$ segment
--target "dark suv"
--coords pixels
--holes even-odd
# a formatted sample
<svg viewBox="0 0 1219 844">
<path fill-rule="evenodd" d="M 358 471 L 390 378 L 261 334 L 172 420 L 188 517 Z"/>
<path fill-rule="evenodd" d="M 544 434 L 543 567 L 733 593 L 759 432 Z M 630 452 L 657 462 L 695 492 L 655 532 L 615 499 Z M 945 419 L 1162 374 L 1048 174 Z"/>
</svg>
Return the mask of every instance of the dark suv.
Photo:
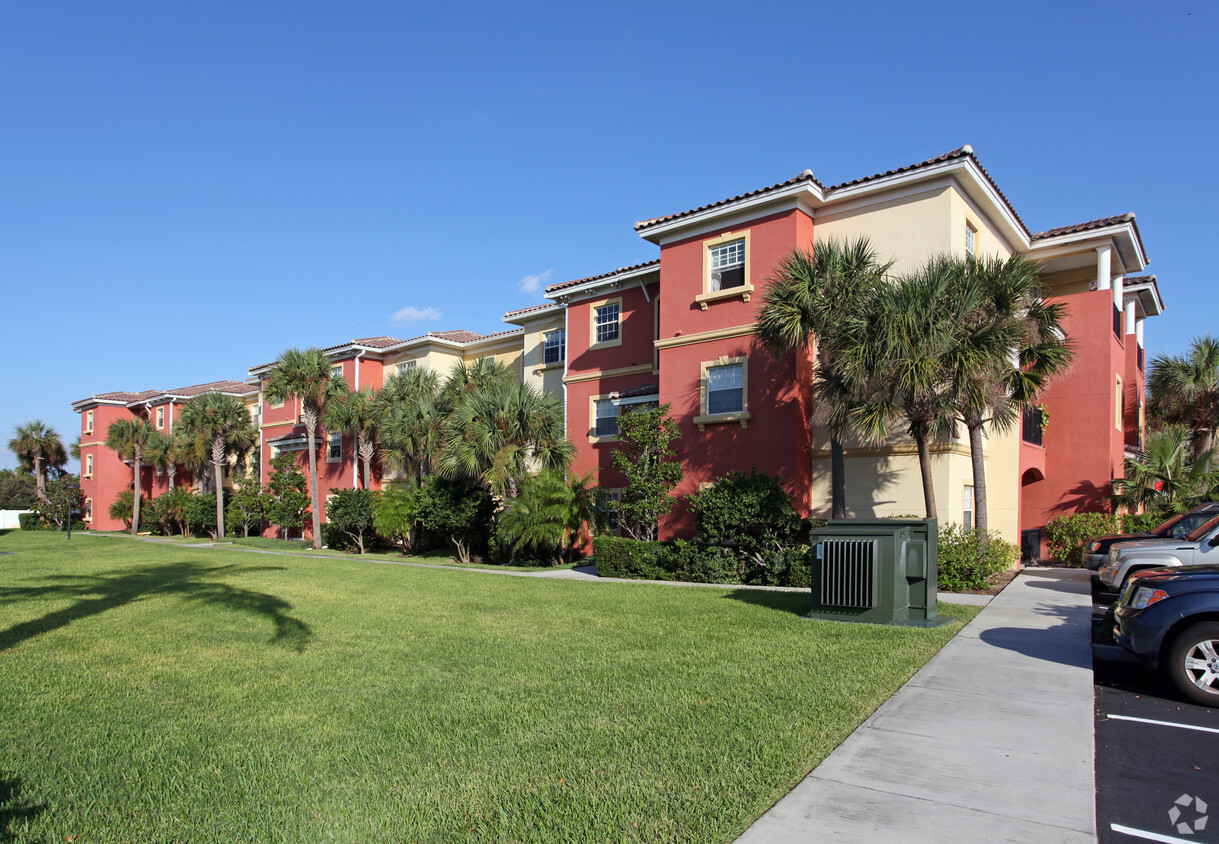
<svg viewBox="0 0 1219 844">
<path fill-rule="evenodd" d="M 1206 707 L 1219 707 L 1219 563 L 1139 571 L 1131 575 L 1116 608 L 1115 641 L 1151 667 L 1162 669 L 1184 696 Z"/>
<path fill-rule="evenodd" d="M 1112 545 L 1123 542 L 1142 539 L 1167 538 L 1179 539 L 1187 536 L 1209 519 L 1219 515 L 1219 503 L 1210 502 L 1198 506 L 1184 513 L 1171 517 L 1147 533 L 1103 536 L 1091 538 L 1084 542 L 1082 553 L 1082 560 L 1085 567 L 1094 571 L 1102 566 Z"/>
</svg>

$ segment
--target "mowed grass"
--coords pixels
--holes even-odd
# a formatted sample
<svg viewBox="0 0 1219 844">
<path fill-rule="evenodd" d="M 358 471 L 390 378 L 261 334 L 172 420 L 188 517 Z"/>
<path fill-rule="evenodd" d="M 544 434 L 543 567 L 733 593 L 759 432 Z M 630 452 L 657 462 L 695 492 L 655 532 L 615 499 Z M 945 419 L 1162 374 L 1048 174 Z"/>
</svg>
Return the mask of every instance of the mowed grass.
<svg viewBox="0 0 1219 844">
<path fill-rule="evenodd" d="M 1 537 L 0 598 L 0 840 L 33 841 L 729 841 L 792 787 L 959 629 L 959 623 L 929 631 L 801 620 L 806 595 L 498 576 L 462 571 L 383 565 L 352 558 L 295 558 L 109 539 L 11 531 Z M 941 606 L 941 613 L 966 620 L 974 610 Z"/>
</svg>

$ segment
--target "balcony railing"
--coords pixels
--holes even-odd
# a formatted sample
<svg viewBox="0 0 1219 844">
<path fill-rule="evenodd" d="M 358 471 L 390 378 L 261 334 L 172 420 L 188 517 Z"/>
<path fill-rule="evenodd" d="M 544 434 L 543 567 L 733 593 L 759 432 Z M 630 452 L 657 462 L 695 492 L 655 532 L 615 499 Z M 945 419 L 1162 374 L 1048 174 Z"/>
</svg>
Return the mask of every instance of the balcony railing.
<svg viewBox="0 0 1219 844">
<path fill-rule="evenodd" d="M 1043 411 L 1038 408 L 1029 408 L 1024 410 L 1022 424 L 1022 441 L 1039 446 L 1043 446 Z"/>
<path fill-rule="evenodd" d="M 1121 309 L 1114 305 L 1113 310 L 1113 330 L 1116 337 L 1120 340 L 1122 339 L 1122 313 Z"/>
</svg>

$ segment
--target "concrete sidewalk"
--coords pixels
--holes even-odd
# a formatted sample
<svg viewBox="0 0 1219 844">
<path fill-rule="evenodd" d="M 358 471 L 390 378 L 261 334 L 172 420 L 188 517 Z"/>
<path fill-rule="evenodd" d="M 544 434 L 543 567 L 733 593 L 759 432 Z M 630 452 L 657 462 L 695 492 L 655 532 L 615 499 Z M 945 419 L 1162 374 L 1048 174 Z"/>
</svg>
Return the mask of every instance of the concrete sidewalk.
<svg viewBox="0 0 1219 844">
<path fill-rule="evenodd" d="M 938 654 L 813 771 L 737 840 L 746 844 L 778 842 L 1095 842 L 1093 679 L 1091 669 L 1091 598 L 1088 571 L 1029 568 L 996 597 Z"/>
</svg>

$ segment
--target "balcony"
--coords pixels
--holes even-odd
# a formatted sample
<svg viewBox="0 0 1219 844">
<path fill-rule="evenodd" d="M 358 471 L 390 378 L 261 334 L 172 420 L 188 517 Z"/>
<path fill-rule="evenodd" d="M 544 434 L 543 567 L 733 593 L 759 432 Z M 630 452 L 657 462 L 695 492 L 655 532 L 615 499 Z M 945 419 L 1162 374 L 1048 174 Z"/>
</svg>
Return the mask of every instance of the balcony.
<svg viewBox="0 0 1219 844">
<path fill-rule="evenodd" d="M 1022 438 L 1023 442 L 1038 446 L 1043 446 L 1043 430 L 1042 430 L 1044 414 L 1040 408 L 1028 408 L 1024 410 L 1022 422 Z"/>
<path fill-rule="evenodd" d="M 1113 330 L 1116 337 L 1120 340 L 1122 339 L 1122 325 L 1123 321 L 1121 309 L 1117 305 L 1113 305 Z"/>
<path fill-rule="evenodd" d="M 1145 352 L 1142 345 L 1138 345 L 1136 354 L 1137 356 L 1137 367 L 1140 372 L 1145 371 Z"/>
</svg>

